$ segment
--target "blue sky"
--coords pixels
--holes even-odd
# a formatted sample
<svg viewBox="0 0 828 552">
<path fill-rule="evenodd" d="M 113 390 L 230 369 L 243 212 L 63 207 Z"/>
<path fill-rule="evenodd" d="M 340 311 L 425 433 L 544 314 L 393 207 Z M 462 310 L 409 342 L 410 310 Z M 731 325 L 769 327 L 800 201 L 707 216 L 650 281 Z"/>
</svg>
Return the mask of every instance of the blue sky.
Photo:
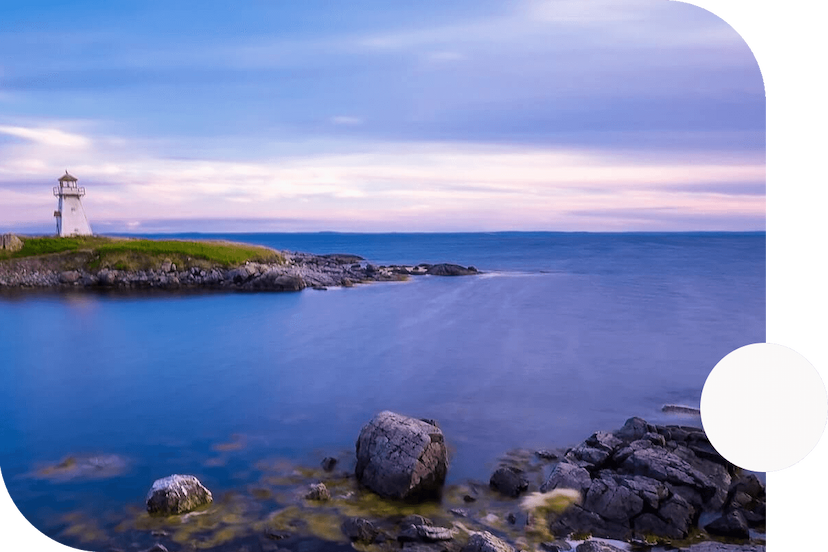
<svg viewBox="0 0 828 552">
<path fill-rule="evenodd" d="M 0 6 L 0 223 L 0 229 L 47 233 L 53 229 L 51 188 L 66 168 L 88 189 L 84 204 L 95 232 L 246 231 L 760 230 L 765 228 L 765 99 L 761 73 L 747 45 L 725 22 L 695 6 L 664 0 L 547 0 L 397 3 L 366 1 L 291 2 L 269 1 L 240 2 L 31 2 Z"/>
</svg>

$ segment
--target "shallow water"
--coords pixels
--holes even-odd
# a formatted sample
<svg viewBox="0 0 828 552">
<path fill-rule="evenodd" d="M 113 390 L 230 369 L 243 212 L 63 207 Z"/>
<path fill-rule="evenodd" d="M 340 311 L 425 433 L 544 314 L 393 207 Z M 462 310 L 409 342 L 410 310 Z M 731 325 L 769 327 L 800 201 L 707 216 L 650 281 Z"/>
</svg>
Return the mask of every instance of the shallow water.
<svg viewBox="0 0 828 552">
<path fill-rule="evenodd" d="M 659 411 L 667 403 L 697 406 L 706 375 L 732 349 L 765 339 L 765 234 L 601 234 L 509 233 L 437 235 L 260 234 L 213 236 L 314 253 L 354 253 L 378 264 L 448 261 L 478 267 L 486 274 L 463 278 L 416 277 L 409 281 L 288 294 L 250 293 L 116 295 L 29 293 L 0 296 L 0 464 L 8 491 L 26 517 L 49 534 L 58 534 L 62 512 L 140 507 L 152 480 L 174 473 L 195 473 L 217 494 L 242 487 L 260 478 L 257 461 L 274 458 L 315 467 L 325 455 L 340 455 L 346 462 L 362 424 L 383 409 L 439 420 L 451 449 L 450 484 L 473 479 L 487 480 L 499 457 L 512 448 L 551 448 L 575 444 L 597 429 L 614 430 L 633 414 L 658 423 L 698 423 L 698 419 L 669 416 Z M 80 459 L 107 455 L 119 459 L 119 468 L 105 476 L 45 477 L 42 469 L 70 456 Z"/>
</svg>

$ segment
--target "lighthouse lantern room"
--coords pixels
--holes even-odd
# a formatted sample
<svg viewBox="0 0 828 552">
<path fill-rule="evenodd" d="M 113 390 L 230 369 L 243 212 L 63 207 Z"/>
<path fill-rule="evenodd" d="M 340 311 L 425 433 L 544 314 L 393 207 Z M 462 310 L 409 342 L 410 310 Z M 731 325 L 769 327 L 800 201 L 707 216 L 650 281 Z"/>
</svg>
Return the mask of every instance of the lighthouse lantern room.
<svg viewBox="0 0 828 552">
<path fill-rule="evenodd" d="M 59 186 L 53 188 L 53 193 L 58 199 L 58 209 L 53 213 L 56 219 L 57 235 L 62 236 L 91 235 L 92 231 L 81 203 L 81 197 L 85 195 L 85 189 L 77 185 L 78 179 L 67 172 L 58 179 Z"/>
</svg>

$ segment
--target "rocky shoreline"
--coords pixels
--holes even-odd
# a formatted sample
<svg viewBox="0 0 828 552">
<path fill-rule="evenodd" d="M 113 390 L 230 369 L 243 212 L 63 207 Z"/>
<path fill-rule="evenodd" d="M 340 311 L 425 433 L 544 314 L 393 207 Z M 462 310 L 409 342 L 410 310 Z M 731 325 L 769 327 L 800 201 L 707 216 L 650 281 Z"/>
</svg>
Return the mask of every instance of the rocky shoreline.
<svg viewBox="0 0 828 552">
<path fill-rule="evenodd" d="M 276 552 L 330 550 L 433 552 L 615 552 L 676 550 L 686 552 L 764 552 L 765 488 L 758 478 L 728 463 L 714 451 L 701 428 L 674 425 L 660 426 L 633 417 L 615 432 L 596 432 L 575 447 L 553 451 L 514 451 L 496 468 L 488 482 L 471 481 L 457 485 L 444 484 L 449 467 L 447 439 L 436 421 L 418 419 L 386 411 L 365 423 L 356 440 L 355 454 L 324 458 L 316 468 L 262 464 L 263 476 L 244 499 L 244 491 L 210 492 L 195 475 L 172 475 L 156 480 L 149 489 L 143 511 L 118 525 L 118 543 L 133 542 L 125 548 L 108 539 L 86 543 L 110 551 L 174 552 L 189 550 Z M 76 522 L 66 534 L 104 535 L 104 530 Z M 88 461 L 64 462 L 53 471 L 82 470 Z"/>
<path fill-rule="evenodd" d="M 427 275 L 446 276 L 470 275 L 480 273 L 475 267 L 464 267 L 449 263 L 432 264 L 377 266 L 358 256 L 341 254 L 322 255 L 294 252 L 281 252 L 285 262 L 263 263 L 249 262 L 237 267 L 227 268 L 219 266 L 197 267 L 181 270 L 168 260 L 153 269 L 129 271 L 105 268 L 94 270 L 84 268 L 91 260 L 91 253 L 73 252 L 0 261 L 0 291 L 26 289 L 83 290 L 182 290 L 297 291 L 307 288 L 348 287 L 361 283 L 405 280 L 411 276 Z"/>
</svg>

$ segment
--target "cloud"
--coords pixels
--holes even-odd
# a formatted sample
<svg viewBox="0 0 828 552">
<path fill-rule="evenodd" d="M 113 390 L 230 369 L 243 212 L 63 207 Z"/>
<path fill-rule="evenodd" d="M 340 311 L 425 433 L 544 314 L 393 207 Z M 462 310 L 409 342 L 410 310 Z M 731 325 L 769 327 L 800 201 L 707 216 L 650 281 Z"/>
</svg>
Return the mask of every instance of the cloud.
<svg viewBox="0 0 828 552">
<path fill-rule="evenodd" d="M 351 116 L 335 116 L 330 119 L 331 123 L 335 125 L 343 125 L 348 126 L 361 125 L 363 122 L 363 120 L 359 118 Z"/>
<path fill-rule="evenodd" d="M 32 128 L 17 126 L 0 126 L 0 133 L 28 140 L 36 143 L 53 147 L 58 147 L 78 149 L 88 147 L 91 143 L 89 139 L 81 135 L 71 133 L 55 128 Z"/>
</svg>

